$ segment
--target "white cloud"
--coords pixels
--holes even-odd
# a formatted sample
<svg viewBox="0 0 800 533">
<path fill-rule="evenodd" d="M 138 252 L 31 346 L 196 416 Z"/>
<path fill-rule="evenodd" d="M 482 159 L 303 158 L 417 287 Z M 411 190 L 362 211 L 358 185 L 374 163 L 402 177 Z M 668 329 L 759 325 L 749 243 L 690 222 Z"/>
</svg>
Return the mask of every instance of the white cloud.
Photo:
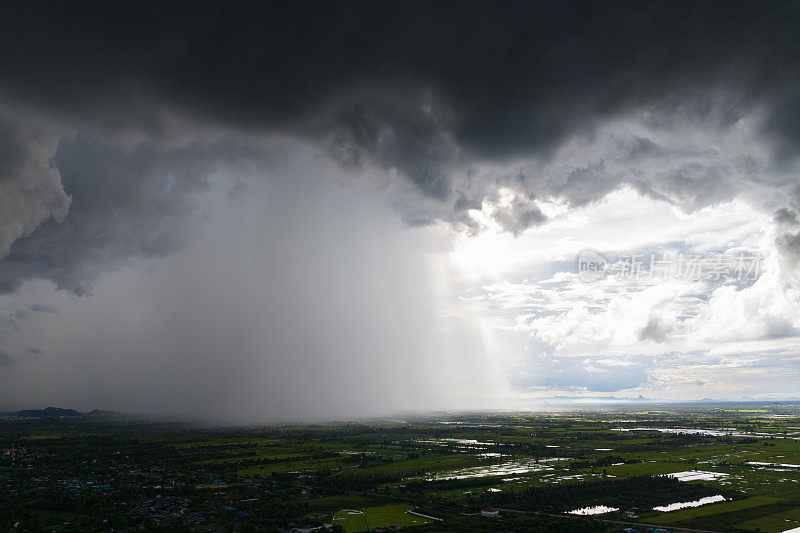
<svg viewBox="0 0 800 533">
<path fill-rule="evenodd" d="M 800 292 L 791 271 L 787 272 L 777 252 L 769 218 L 745 203 L 734 201 L 700 209 L 689 215 L 629 190 L 624 190 L 514 238 L 503 232 L 491 232 L 458 241 L 449 256 L 465 297 L 462 308 L 475 315 L 494 316 L 497 332 L 523 332 L 529 337 L 504 359 L 512 386 L 558 392 L 621 390 L 659 396 L 681 390 L 697 398 L 722 394 L 723 384 L 730 381 L 727 369 L 737 366 L 758 373 L 764 360 L 736 354 L 800 345 Z M 576 273 L 575 258 L 582 249 L 602 251 L 663 252 L 704 255 L 725 252 L 734 259 L 744 252 L 760 254 L 763 271 L 757 280 L 660 278 L 628 280 L 612 275 L 592 283 L 581 282 Z M 712 255 L 704 259 L 704 269 L 717 257 Z M 769 381 L 773 387 L 781 388 L 778 377 Z"/>
</svg>

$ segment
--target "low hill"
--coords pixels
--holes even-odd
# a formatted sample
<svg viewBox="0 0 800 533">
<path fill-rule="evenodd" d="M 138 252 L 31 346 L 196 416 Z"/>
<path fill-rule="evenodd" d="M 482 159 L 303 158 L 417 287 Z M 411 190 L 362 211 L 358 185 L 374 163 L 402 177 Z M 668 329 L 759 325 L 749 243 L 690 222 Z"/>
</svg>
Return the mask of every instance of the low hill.
<svg viewBox="0 0 800 533">
<path fill-rule="evenodd" d="M 35 409 L 23 410 L 13 413 L 14 416 L 29 418 L 75 418 L 84 417 L 83 413 L 73 409 L 66 409 L 54 407 L 48 407 L 44 409 Z"/>
</svg>

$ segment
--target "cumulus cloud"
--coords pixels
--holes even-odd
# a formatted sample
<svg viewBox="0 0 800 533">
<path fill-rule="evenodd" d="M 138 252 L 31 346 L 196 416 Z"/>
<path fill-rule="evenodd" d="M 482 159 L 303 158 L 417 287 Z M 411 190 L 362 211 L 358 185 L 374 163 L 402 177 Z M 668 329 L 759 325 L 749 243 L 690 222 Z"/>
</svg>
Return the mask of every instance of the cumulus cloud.
<svg viewBox="0 0 800 533">
<path fill-rule="evenodd" d="M 646 279 L 626 279 L 611 275 L 597 282 L 585 283 L 574 273 L 560 273 L 541 281 L 505 282 L 485 286 L 479 298 L 493 309 L 501 308 L 516 329 L 529 332 L 532 337 L 560 351 L 574 352 L 584 348 L 607 349 L 614 347 L 635 351 L 642 349 L 642 343 L 678 343 L 689 348 L 706 348 L 716 343 L 767 340 L 800 336 L 800 300 L 796 292 L 785 287 L 776 267 L 748 283 L 736 283 L 729 279 L 673 279 L 658 277 Z"/>
<path fill-rule="evenodd" d="M 663 209 L 663 204 L 628 191 L 611 195 L 601 203 L 585 207 L 564 221 L 562 228 L 547 227 L 522 235 L 495 249 L 477 248 L 485 254 L 471 253 L 468 246 L 481 244 L 482 238 L 473 239 L 452 254 L 455 265 L 471 278 L 472 267 L 484 273 L 479 286 L 472 285 L 469 302 L 483 313 L 502 319 L 503 327 L 529 335 L 528 348 L 531 354 L 548 353 L 560 358 L 588 354 L 657 354 L 680 350 L 707 350 L 723 346 L 737 351 L 736 343 L 788 343 L 800 338 L 800 299 L 793 276 L 784 269 L 769 229 L 770 219 L 740 201 L 707 208 L 688 216 L 676 208 Z M 603 278 L 588 282 L 577 275 L 576 259 L 582 251 L 597 246 L 612 268 Z M 494 270 L 484 257 L 499 256 L 504 268 Z M 638 274 L 623 268 L 634 257 L 639 257 Z"/>
<path fill-rule="evenodd" d="M 566 390 L 577 390 L 584 389 L 590 392 L 615 392 L 627 389 L 635 389 L 648 380 L 647 363 L 642 361 L 592 358 L 588 359 L 578 358 L 562 358 L 546 356 L 528 359 L 522 372 L 518 367 L 513 377 L 514 384 L 522 389 L 543 388 Z"/>
</svg>

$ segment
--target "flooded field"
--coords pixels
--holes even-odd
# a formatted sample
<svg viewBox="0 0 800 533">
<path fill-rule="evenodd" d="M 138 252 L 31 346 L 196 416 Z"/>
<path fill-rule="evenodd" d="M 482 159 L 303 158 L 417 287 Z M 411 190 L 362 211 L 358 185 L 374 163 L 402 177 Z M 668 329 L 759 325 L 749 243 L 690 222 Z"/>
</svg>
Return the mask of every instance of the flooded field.
<svg viewBox="0 0 800 533">
<path fill-rule="evenodd" d="M 696 507 L 703 505 L 726 501 L 725 497 L 721 495 L 715 495 L 717 496 L 712 496 L 701 498 L 697 500 L 688 502 L 678 502 L 663 506 L 657 506 L 652 509 L 663 512 L 673 511 L 685 508 Z"/>
<path fill-rule="evenodd" d="M 586 516 L 603 514 L 611 512 L 618 511 L 618 508 L 610 507 L 599 505 L 600 506 L 587 507 L 570 511 L 567 513 L 569 514 Z"/>
<path fill-rule="evenodd" d="M 771 433 L 755 433 L 743 432 L 735 428 L 721 428 L 713 429 L 691 428 L 674 428 L 652 427 L 637 427 L 633 428 L 612 428 L 612 431 L 628 432 L 637 431 L 655 431 L 663 433 L 679 435 L 699 435 L 715 437 L 721 437 L 725 436 L 741 438 L 791 438 L 796 440 L 800 440 L 794 433 L 785 433 L 781 432 Z"/>
<path fill-rule="evenodd" d="M 726 473 L 705 471 L 693 470 L 666 474 L 665 477 L 671 477 L 685 482 L 703 480 L 714 480 L 730 476 Z"/>
<path fill-rule="evenodd" d="M 428 480 L 464 479 L 494 476 L 505 476 L 550 470 L 551 467 L 531 459 L 522 459 L 491 465 L 471 467 L 438 473 L 428 476 Z"/>
<path fill-rule="evenodd" d="M 775 463 L 750 461 L 744 464 L 754 466 L 773 467 L 786 468 L 791 468 L 800 469 L 800 464 Z"/>
</svg>

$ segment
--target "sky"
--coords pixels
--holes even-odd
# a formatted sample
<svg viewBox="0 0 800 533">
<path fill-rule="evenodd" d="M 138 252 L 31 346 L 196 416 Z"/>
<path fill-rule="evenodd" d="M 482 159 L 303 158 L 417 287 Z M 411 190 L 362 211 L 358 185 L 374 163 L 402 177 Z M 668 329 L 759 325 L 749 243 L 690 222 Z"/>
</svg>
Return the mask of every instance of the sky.
<svg viewBox="0 0 800 533">
<path fill-rule="evenodd" d="M 13 0 L 0 3 L 0 357 L 0 409 L 63 407 L 199 417 L 237 422 L 360 417 L 435 410 L 530 409 L 557 403 L 800 397 L 800 2 L 771 2 L 240 2 L 46 2 Z"/>
</svg>

